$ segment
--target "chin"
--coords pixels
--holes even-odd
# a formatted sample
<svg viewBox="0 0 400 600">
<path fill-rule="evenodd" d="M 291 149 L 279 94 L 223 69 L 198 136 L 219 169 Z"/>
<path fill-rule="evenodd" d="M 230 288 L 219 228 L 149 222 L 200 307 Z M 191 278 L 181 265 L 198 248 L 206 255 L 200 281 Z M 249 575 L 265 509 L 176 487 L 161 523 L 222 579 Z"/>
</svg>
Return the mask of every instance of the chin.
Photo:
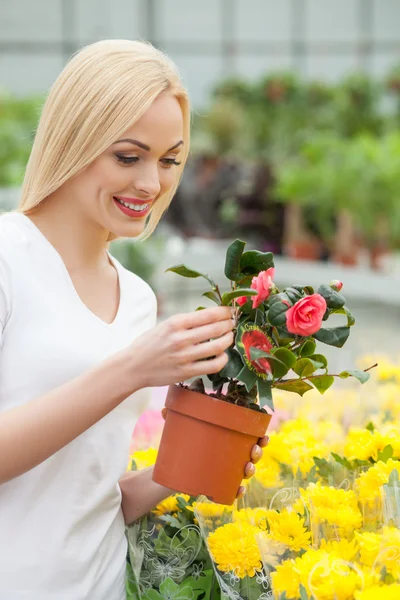
<svg viewBox="0 0 400 600">
<path fill-rule="evenodd" d="M 143 232 L 145 228 L 146 219 L 136 222 L 126 223 L 116 223 L 114 219 L 107 228 L 113 237 L 134 238 L 140 236 Z"/>
</svg>

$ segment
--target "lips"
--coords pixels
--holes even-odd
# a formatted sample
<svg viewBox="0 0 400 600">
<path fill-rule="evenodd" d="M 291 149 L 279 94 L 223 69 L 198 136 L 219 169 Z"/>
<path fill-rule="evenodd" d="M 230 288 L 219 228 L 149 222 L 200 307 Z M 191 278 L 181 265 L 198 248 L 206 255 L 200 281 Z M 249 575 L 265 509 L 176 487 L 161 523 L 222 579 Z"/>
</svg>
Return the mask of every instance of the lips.
<svg viewBox="0 0 400 600">
<path fill-rule="evenodd" d="M 132 198 L 114 196 L 113 199 L 116 206 L 126 215 L 132 218 L 142 218 L 146 216 L 150 210 L 151 200 L 147 201 L 140 200 Z"/>
</svg>

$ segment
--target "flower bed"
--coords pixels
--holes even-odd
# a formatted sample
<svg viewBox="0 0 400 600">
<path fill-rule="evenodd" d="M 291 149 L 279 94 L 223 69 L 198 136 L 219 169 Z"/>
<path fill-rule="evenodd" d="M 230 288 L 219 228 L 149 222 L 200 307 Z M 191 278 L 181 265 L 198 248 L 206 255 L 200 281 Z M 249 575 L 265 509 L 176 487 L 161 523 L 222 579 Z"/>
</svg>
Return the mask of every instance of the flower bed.
<svg viewBox="0 0 400 600">
<path fill-rule="evenodd" d="M 360 600 L 400 598 L 400 440 L 398 422 L 400 414 L 400 367 L 381 359 L 369 389 L 349 388 L 339 392 L 330 389 L 322 402 L 311 393 L 299 401 L 297 396 L 282 392 L 274 398 L 282 419 L 278 432 L 273 433 L 254 477 L 248 484 L 246 497 L 230 507 L 211 503 L 204 497 L 197 499 L 179 494 L 163 502 L 148 517 L 127 529 L 132 567 L 130 573 L 131 598 L 154 600 L 170 598 L 207 600 L 225 598 L 240 600 L 265 600 L 270 597 L 279 600 Z M 155 462 L 156 450 L 146 450 L 133 454 L 134 468 L 142 468 Z"/>
</svg>

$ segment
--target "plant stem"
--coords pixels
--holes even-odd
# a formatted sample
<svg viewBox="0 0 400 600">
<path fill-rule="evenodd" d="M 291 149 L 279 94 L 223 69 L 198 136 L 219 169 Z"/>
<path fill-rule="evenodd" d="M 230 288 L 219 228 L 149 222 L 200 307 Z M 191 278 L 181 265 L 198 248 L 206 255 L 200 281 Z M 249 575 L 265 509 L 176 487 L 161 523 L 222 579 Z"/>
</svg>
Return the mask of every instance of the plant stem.
<svg viewBox="0 0 400 600">
<path fill-rule="evenodd" d="M 289 383 L 299 381 L 305 381 L 315 379 L 325 375 L 311 375 L 306 377 L 301 378 L 285 379 L 281 379 L 277 380 L 277 382 L 282 383 Z M 377 363 L 367 368 L 362 371 L 367 372 L 374 368 L 378 366 L 378 363 Z M 326 375 L 340 378 L 340 374 L 331 374 L 327 373 Z"/>
</svg>

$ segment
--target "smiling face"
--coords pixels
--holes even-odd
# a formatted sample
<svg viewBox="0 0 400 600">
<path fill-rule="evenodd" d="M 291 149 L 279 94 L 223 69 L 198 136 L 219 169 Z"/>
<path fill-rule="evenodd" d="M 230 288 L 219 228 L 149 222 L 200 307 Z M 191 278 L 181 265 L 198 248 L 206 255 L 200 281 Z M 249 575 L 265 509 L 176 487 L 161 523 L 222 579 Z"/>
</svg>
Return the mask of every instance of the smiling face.
<svg viewBox="0 0 400 600">
<path fill-rule="evenodd" d="M 142 233 L 145 226 L 146 218 L 159 198 L 175 186 L 179 177 L 179 166 L 183 152 L 183 116 L 178 100 L 171 93 L 163 92 L 153 103 L 142 117 L 80 174 L 68 183 L 68 193 L 75 206 L 84 212 L 85 217 L 96 222 L 101 227 L 119 237 L 136 237 Z"/>
</svg>

